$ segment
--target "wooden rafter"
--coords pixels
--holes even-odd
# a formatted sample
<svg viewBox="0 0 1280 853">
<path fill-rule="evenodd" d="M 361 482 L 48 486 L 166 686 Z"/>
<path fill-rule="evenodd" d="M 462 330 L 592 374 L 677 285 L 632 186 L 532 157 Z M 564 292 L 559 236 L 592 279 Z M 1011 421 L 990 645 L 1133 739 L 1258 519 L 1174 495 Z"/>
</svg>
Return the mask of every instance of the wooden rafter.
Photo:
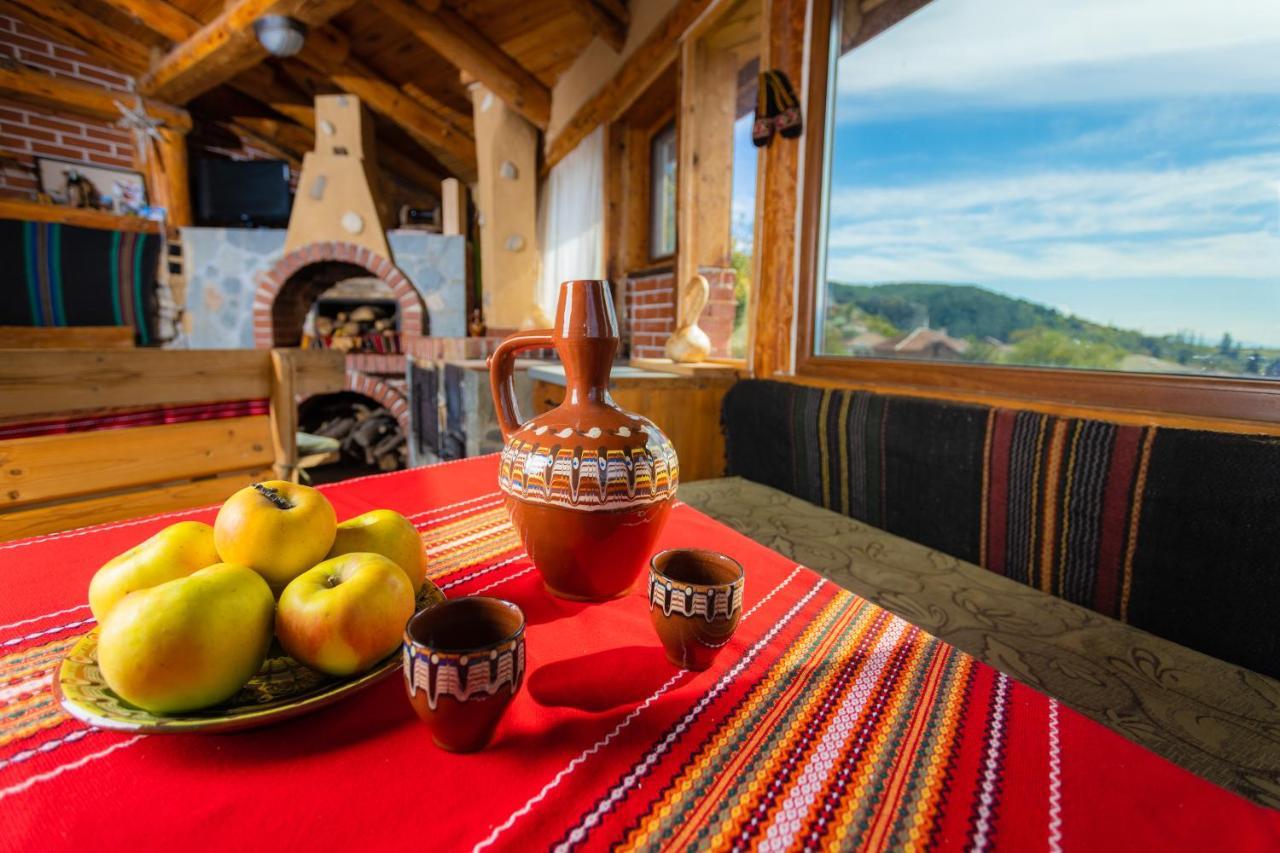
<svg viewBox="0 0 1280 853">
<path fill-rule="evenodd" d="M 128 94 L 67 78 L 59 77 L 22 65 L 14 60 L 0 60 L 0 92 L 12 99 L 105 120 L 112 120 L 121 118 L 120 104 L 132 108 L 143 107 L 149 116 L 162 120 L 167 128 L 185 132 L 191 128 L 191 120 L 187 111 L 140 96 Z"/>
<path fill-rule="evenodd" d="M 593 34 L 603 39 L 615 52 L 620 53 L 625 43 L 629 21 L 629 14 L 626 7 L 616 0 L 612 3 L 600 2 L 600 0 L 571 0 L 570 4 L 573 11 L 587 23 Z"/>
<path fill-rule="evenodd" d="M 550 117 L 550 90 L 532 74 L 472 26 L 466 19 L 442 5 L 432 11 L 404 0 L 373 0 L 374 4 L 386 15 L 408 30 L 416 38 L 464 72 L 483 84 L 537 127 L 545 129 Z"/>
<path fill-rule="evenodd" d="M 331 17 L 351 5 L 354 0 L 235 0 L 220 15 L 166 54 L 152 70 L 138 82 L 141 92 L 182 104 L 228 80 L 267 57 L 253 30 L 253 22 L 264 15 L 279 14 L 293 17 L 312 28 L 319 28 Z M 308 39 L 308 46 L 314 50 L 317 40 L 314 31 Z"/>
</svg>

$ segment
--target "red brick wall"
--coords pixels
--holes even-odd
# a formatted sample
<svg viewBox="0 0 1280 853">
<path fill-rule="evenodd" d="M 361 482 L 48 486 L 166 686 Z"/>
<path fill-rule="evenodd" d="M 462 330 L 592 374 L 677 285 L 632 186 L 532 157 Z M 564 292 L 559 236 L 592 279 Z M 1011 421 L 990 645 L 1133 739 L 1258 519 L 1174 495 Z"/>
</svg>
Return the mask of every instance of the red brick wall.
<svg viewBox="0 0 1280 853">
<path fill-rule="evenodd" d="M 630 334 L 630 355 L 634 358 L 662 358 L 665 341 L 674 330 L 676 313 L 674 271 L 667 269 L 627 278 L 626 285 L 627 314 Z"/>
<path fill-rule="evenodd" d="M 38 190 L 33 164 L 35 156 L 45 156 L 120 168 L 135 169 L 133 133 L 103 122 L 77 117 L 64 117 L 43 109 L 0 99 L 0 155 L 7 155 L 0 159 L 0 195 L 30 197 Z M 132 80 L 126 76 L 95 64 L 82 52 L 49 40 L 14 19 L 0 15 L 0 55 L 52 74 L 124 91 L 132 88 Z"/>
</svg>

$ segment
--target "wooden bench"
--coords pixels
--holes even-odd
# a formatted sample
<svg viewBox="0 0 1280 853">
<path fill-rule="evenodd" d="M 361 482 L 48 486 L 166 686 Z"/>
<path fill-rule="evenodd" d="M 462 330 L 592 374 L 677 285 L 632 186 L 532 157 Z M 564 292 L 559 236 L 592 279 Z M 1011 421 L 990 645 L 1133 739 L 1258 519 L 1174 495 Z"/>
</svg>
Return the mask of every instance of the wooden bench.
<svg viewBox="0 0 1280 853">
<path fill-rule="evenodd" d="M 53 327 L 0 326 L 0 348 L 9 349 L 132 349 L 135 345 L 135 330 L 129 326 L 87 326 Z"/>
<path fill-rule="evenodd" d="M 339 352 L 289 350 L 0 350 L 0 425 L 34 424 L 55 419 L 79 424 L 76 431 L 0 439 L 0 540 L 20 538 L 125 518 L 217 503 L 248 483 L 270 478 L 297 479 L 297 398 L 343 390 L 344 360 Z M 84 431 L 85 418 L 183 405 L 268 399 L 270 413 Z"/>
</svg>

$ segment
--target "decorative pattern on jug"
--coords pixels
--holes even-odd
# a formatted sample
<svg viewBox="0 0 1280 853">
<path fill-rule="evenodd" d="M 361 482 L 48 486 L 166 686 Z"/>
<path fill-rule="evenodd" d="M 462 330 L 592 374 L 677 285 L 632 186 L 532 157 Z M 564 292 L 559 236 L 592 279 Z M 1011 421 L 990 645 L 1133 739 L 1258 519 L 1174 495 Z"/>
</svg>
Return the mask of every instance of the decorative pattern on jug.
<svg viewBox="0 0 1280 853">
<path fill-rule="evenodd" d="M 538 444 L 514 435 L 504 448 L 499 467 L 499 488 L 503 493 L 526 502 L 566 507 L 586 511 L 613 511 L 673 499 L 678 486 L 679 466 L 675 450 L 669 440 L 654 429 L 656 440 L 645 445 L 626 449 Z"/>
</svg>

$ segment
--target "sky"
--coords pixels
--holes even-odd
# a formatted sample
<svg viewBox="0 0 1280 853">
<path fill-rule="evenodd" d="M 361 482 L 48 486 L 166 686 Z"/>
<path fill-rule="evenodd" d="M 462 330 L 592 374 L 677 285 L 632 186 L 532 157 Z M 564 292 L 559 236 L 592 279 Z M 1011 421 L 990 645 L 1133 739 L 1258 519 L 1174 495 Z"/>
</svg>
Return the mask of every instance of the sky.
<svg viewBox="0 0 1280 853">
<path fill-rule="evenodd" d="M 1280 345 L 1280 0 L 935 0 L 917 13 L 838 60 L 826 278 L 846 282 L 932 281 L 974 284 L 1058 308 L 1092 320 L 1159 334 L 1187 331 L 1214 342 L 1225 332 L 1246 343 Z"/>
</svg>

